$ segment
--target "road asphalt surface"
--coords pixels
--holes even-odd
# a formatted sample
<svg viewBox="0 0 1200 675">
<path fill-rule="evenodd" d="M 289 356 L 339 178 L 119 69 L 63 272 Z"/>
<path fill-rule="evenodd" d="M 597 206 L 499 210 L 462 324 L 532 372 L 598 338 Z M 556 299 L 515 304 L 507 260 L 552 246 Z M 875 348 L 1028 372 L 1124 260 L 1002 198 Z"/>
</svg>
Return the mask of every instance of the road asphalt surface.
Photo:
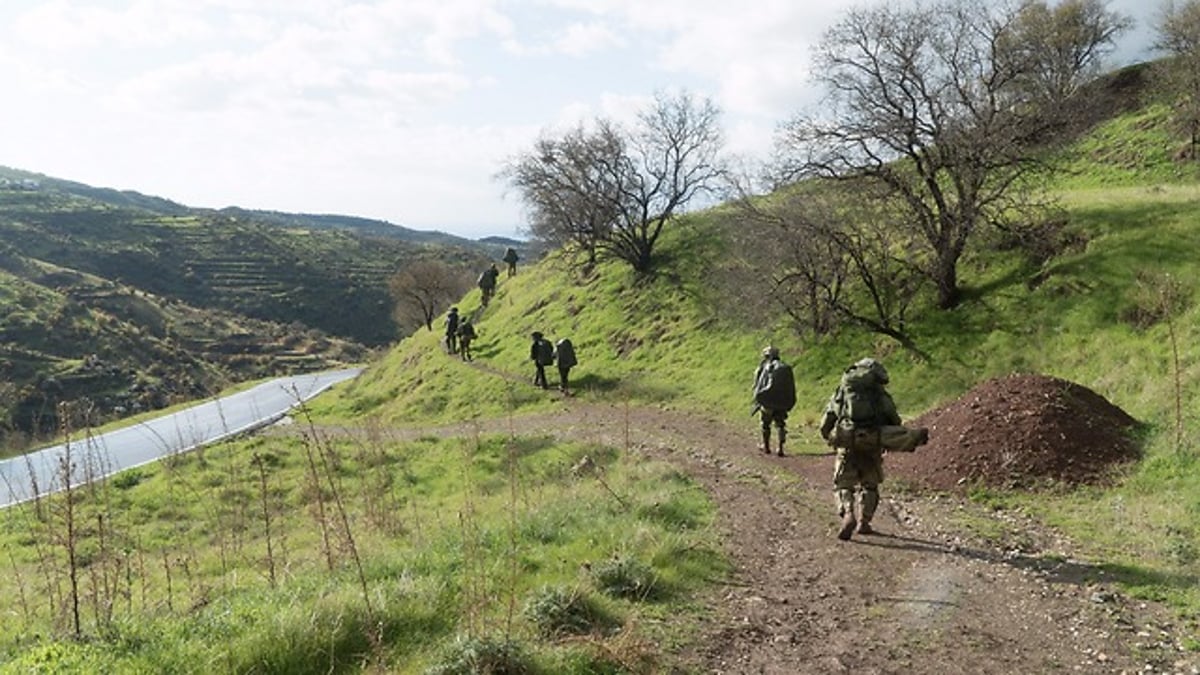
<svg viewBox="0 0 1200 675">
<path fill-rule="evenodd" d="M 103 434 L 79 439 L 0 462 L 0 509 L 67 488 L 65 467 L 69 465 L 69 485 L 73 487 L 178 453 L 186 452 L 223 439 L 276 422 L 296 406 L 338 383 L 355 377 L 361 369 L 346 369 L 278 378 L 244 391 L 208 401 L 177 412 Z"/>
</svg>

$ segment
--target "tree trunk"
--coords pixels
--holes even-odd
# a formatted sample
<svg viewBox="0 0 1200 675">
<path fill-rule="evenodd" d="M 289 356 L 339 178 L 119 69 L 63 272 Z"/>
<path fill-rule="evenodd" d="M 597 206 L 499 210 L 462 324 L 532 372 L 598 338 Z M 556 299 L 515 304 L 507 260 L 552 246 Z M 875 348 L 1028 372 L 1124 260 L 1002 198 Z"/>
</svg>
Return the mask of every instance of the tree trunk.
<svg viewBox="0 0 1200 675">
<path fill-rule="evenodd" d="M 937 288 L 937 300 L 938 308 L 944 310 L 952 309 L 958 305 L 961 299 L 960 292 L 957 282 L 957 268 L 956 261 L 945 255 L 938 255 L 933 280 Z"/>
</svg>

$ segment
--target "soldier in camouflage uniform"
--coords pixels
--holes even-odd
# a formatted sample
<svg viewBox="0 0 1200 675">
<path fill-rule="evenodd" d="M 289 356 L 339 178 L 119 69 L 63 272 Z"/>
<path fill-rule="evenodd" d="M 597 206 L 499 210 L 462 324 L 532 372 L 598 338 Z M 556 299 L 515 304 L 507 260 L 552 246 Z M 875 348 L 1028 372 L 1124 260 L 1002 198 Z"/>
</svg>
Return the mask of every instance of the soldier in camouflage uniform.
<svg viewBox="0 0 1200 675">
<path fill-rule="evenodd" d="M 882 363 L 866 357 L 852 365 L 844 372 L 840 383 L 824 410 L 820 430 L 822 437 L 835 448 L 834 488 L 841 525 L 838 538 L 847 541 L 855 531 L 861 534 L 870 534 L 874 532 L 870 524 L 879 503 L 878 486 L 884 481 L 883 456 L 885 450 L 911 452 L 928 441 L 928 429 L 910 429 L 902 426 L 893 399 L 884 387 L 890 379 Z M 856 488 L 858 512 L 856 516 Z"/>
</svg>

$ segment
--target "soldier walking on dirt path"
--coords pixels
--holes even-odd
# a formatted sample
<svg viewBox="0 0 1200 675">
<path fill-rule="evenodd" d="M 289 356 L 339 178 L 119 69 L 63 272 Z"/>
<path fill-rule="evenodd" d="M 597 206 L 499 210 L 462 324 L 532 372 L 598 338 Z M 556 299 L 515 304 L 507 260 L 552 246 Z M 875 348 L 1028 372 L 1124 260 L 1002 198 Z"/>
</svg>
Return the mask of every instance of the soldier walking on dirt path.
<svg viewBox="0 0 1200 675">
<path fill-rule="evenodd" d="M 534 384 L 544 389 L 548 388 L 545 370 L 546 366 L 552 365 L 554 361 L 554 352 L 553 345 L 543 337 L 542 332 L 534 331 L 531 336 L 530 359 L 535 363 L 535 373 Z"/>
<path fill-rule="evenodd" d="M 481 273 L 477 281 L 477 284 L 481 291 L 481 304 L 486 307 L 494 295 L 496 288 L 499 275 L 499 271 L 494 263 Z"/>
<path fill-rule="evenodd" d="M 841 524 L 837 537 L 842 540 L 849 540 L 853 533 L 872 534 L 871 522 L 879 503 L 879 486 L 884 480 L 883 455 L 886 450 L 911 452 L 928 442 L 928 429 L 910 429 L 902 426 L 893 399 L 884 387 L 890 380 L 882 363 L 866 357 L 847 368 L 823 412 L 820 430 L 822 438 L 835 448 L 834 489 Z"/>
<path fill-rule="evenodd" d="M 554 354 L 554 358 L 560 377 L 560 390 L 565 394 L 569 394 L 569 372 L 577 363 L 575 351 L 572 343 L 570 339 L 565 337 L 558 340 L 555 345 Z"/>
<path fill-rule="evenodd" d="M 444 325 L 445 327 L 445 342 L 448 353 L 453 354 L 457 353 L 457 338 L 460 318 L 457 307 L 451 307 L 446 317 Z"/>
<path fill-rule="evenodd" d="M 784 457 L 784 447 L 787 435 L 786 423 L 788 414 L 795 404 L 796 400 L 794 377 L 791 366 L 781 361 L 779 349 L 773 346 L 768 346 L 762 350 L 762 358 L 755 372 L 753 392 L 754 402 L 754 411 L 759 413 L 761 418 L 762 444 L 762 451 L 767 454 L 771 454 L 771 429 L 772 425 L 777 429 L 778 441 L 777 456 Z"/>
<path fill-rule="evenodd" d="M 462 360 L 467 361 L 472 361 L 471 344 L 476 336 L 476 332 L 469 318 L 464 318 L 458 328 L 459 350 Z"/>
<path fill-rule="evenodd" d="M 502 259 L 507 265 L 507 276 L 510 278 L 516 274 L 517 269 L 516 265 L 519 259 L 519 257 L 515 249 L 511 247 L 508 247 Z"/>
</svg>

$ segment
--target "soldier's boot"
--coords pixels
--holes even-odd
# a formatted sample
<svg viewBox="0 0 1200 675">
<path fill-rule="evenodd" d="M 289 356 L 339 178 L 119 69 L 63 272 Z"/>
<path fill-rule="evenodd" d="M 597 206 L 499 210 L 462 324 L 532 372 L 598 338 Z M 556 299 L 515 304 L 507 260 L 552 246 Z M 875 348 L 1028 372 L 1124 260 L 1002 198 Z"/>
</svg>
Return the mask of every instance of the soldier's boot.
<svg viewBox="0 0 1200 675">
<path fill-rule="evenodd" d="M 762 449 L 764 453 L 769 454 L 771 453 L 770 446 L 770 432 L 765 430 L 762 434 Z"/>
<path fill-rule="evenodd" d="M 844 541 L 850 539 L 856 527 L 854 507 L 854 494 L 853 490 L 845 489 L 838 489 L 837 496 L 839 508 L 839 514 L 841 518 L 841 526 L 837 535 L 839 539 Z"/>
<path fill-rule="evenodd" d="M 860 507 L 861 511 L 859 521 L 857 527 L 857 532 L 861 534 L 873 534 L 874 531 L 870 524 L 872 520 L 879 503 L 879 494 L 877 488 L 864 488 L 861 494 L 861 502 Z"/>
<path fill-rule="evenodd" d="M 784 457 L 784 446 L 787 434 L 785 429 L 779 429 L 779 443 L 777 453 L 779 457 Z"/>
</svg>

